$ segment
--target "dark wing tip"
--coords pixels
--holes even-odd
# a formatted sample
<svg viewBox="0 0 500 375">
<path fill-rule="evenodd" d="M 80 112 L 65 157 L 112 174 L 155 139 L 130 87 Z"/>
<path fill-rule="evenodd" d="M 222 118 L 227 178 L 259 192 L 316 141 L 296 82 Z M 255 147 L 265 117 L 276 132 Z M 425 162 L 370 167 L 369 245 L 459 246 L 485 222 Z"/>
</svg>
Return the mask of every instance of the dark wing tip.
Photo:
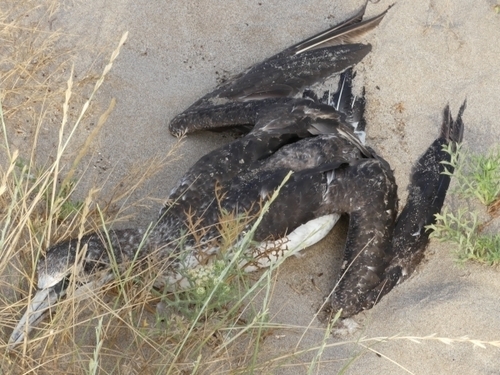
<svg viewBox="0 0 500 375">
<path fill-rule="evenodd" d="M 463 138 L 464 126 L 462 116 L 465 110 L 467 104 L 467 100 L 465 99 L 458 112 L 456 121 L 451 115 L 449 104 L 446 106 L 443 112 L 443 120 L 440 137 L 443 138 L 449 142 L 453 142 L 458 143 L 462 142 Z"/>
<path fill-rule="evenodd" d="M 392 6 L 389 6 L 383 13 L 364 21 L 362 21 L 367 4 L 365 4 L 354 16 L 343 22 L 329 29 L 303 41 L 291 47 L 287 50 L 295 54 L 299 54 L 311 50 L 344 44 L 355 43 L 359 38 L 375 28 L 381 21 Z"/>
</svg>

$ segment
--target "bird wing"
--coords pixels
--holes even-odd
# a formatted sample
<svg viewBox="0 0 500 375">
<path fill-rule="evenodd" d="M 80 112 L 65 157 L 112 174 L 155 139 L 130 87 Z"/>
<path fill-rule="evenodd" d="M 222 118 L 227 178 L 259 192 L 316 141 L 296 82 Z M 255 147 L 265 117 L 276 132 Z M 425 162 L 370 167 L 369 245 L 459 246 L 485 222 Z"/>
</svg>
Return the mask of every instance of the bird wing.
<svg viewBox="0 0 500 375">
<path fill-rule="evenodd" d="M 169 125 L 170 132 L 176 136 L 202 129 L 208 129 L 232 126 L 254 124 L 255 120 L 254 114 L 261 108 L 277 100 L 290 99 L 306 87 L 311 85 L 358 63 L 370 52 L 372 46 L 358 43 L 350 44 L 345 44 L 374 28 L 383 18 L 387 11 L 367 21 L 359 22 L 364 12 L 364 6 L 356 15 L 348 20 L 287 49 L 250 68 L 229 80 L 219 87 L 196 102 L 186 110 L 174 118 Z"/>
</svg>

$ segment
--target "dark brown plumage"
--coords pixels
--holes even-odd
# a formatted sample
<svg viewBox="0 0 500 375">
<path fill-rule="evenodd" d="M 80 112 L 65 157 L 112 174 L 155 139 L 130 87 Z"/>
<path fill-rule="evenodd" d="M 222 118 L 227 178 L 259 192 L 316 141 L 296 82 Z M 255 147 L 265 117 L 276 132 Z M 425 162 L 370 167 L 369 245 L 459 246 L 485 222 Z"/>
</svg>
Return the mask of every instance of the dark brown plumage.
<svg viewBox="0 0 500 375">
<path fill-rule="evenodd" d="M 230 79 L 210 93 L 200 99 L 172 120 L 169 125 L 170 132 L 177 136 L 182 134 L 204 129 L 215 129 L 227 127 L 255 125 L 261 111 L 270 106 L 287 104 L 293 101 L 297 95 L 302 96 L 302 91 L 316 82 L 320 82 L 330 76 L 339 73 L 362 60 L 371 51 L 371 45 L 354 43 L 355 40 L 378 25 L 388 10 L 366 21 L 362 21 L 366 5 L 357 14 L 344 22 L 299 43 L 250 68 L 246 71 Z"/>
</svg>

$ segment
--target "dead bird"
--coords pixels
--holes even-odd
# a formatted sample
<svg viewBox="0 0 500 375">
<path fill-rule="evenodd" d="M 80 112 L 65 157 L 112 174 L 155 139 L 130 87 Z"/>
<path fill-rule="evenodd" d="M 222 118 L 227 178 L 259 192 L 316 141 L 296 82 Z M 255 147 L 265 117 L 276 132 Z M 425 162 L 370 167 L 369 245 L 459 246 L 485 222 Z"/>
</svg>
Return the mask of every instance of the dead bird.
<svg viewBox="0 0 500 375">
<path fill-rule="evenodd" d="M 331 298 L 330 309 L 336 311 L 342 309 L 341 317 L 348 317 L 374 305 L 397 284 L 409 276 L 422 257 L 430 235 L 424 228 L 434 222 L 434 214 L 440 212 L 451 177 L 442 173 L 442 161 L 449 161 L 449 155 L 441 149 L 442 145 L 460 142 L 463 134 L 462 107 L 456 120 L 452 119 L 447 106 L 440 135 L 415 165 L 407 204 L 397 219 L 397 188 L 392 171 L 387 162 L 359 140 L 347 119 L 360 116 L 346 113 L 324 104 L 303 100 L 291 106 L 280 104 L 262 114 L 249 134 L 202 157 L 184 176 L 170 194 L 168 204 L 161 210 L 160 217 L 149 233 L 142 229 L 111 230 L 60 243 L 49 249 L 38 265 L 38 290 L 26 312 L 13 332 L 9 342 L 10 348 L 21 342 L 57 300 L 64 296 L 70 277 L 77 277 L 79 290 L 95 289 L 113 280 L 116 274 L 111 265 L 119 265 L 151 255 L 166 266 L 158 277 L 158 286 L 167 284 L 171 289 L 191 286 L 185 270 L 201 267 L 217 256 L 221 245 L 221 233 L 217 224 L 224 212 L 251 218 L 243 227 L 239 239 L 249 231 L 262 206 L 283 181 L 289 172 L 293 172 L 265 214 L 253 237 L 255 245 L 247 248 L 237 265 L 248 272 L 270 266 L 283 257 L 294 255 L 325 237 L 343 212 L 349 214 L 349 227 L 341 276 Z M 203 229 L 196 233 L 189 223 L 203 222 Z M 343 83 L 349 82 L 349 70 L 342 77 L 340 85 L 349 94 Z M 363 108 L 363 105 L 349 105 L 346 109 Z M 80 275 L 71 275 L 76 268 Z"/>
<path fill-rule="evenodd" d="M 152 256 L 165 266 L 157 281 L 176 289 L 190 286 L 184 270 L 202 267 L 220 251 L 220 234 L 217 224 L 223 212 L 255 218 L 260 209 L 289 173 L 293 172 L 264 216 L 254 235 L 255 246 L 249 248 L 237 265 L 248 271 L 270 266 L 282 257 L 294 254 L 322 239 L 331 230 L 341 213 L 349 213 L 349 231 L 344 256 L 343 274 L 332 296 L 331 309 L 342 309 L 342 316 L 347 317 L 372 306 L 397 283 L 406 277 L 420 259 L 428 239 L 425 226 L 441 208 L 449 182 L 449 176 L 440 176 L 441 161 L 448 157 L 437 147 L 442 144 L 461 141 L 463 132 L 462 107 L 456 121 L 452 120 L 448 109 L 440 136 L 416 165 L 409 201 L 397 221 L 397 188 L 389 164 L 359 139 L 358 125 L 363 122 L 364 98 L 354 98 L 351 91 L 352 72 L 348 70 L 341 78 L 339 88 L 332 105 L 324 104 L 312 95 L 302 98 L 284 96 L 255 98 L 265 92 L 283 93 L 283 86 L 248 91 L 233 97 L 221 96 L 224 91 L 203 98 L 187 116 L 177 118 L 178 127 L 170 127 L 174 133 L 241 124 L 252 124 L 251 131 L 247 135 L 202 157 L 184 176 L 170 194 L 168 202 L 150 231 L 136 228 L 89 234 L 81 239 L 69 240 L 51 247 L 37 265 L 38 291 L 9 339 L 10 348 L 21 342 L 57 300 L 64 296 L 70 279 L 76 276 L 79 290 L 95 289 L 117 277 L 111 266 Z M 225 119 L 222 125 L 210 111 L 220 114 L 247 103 L 253 103 L 243 121 Z M 302 43 L 296 55 L 314 51 L 314 37 Z M 189 116 L 210 119 L 202 125 L 186 120 Z M 252 219 L 242 228 L 240 236 L 244 236 L 253 224 Z M 192 232 L 192 222 L 203 222 L 199 232 Z M 350 50 L 355 55 L 364 48 L 359 46 Z M 341 27 L 355 27 L 351 19 Z M 292 90 L 301 90 L 305 85 L 292 85 Z M 294 55 L 287 53 L 282 55 L 286 62 Z M 286 85 L 297 81 L 286 80 L 279 84 Z M 228 89 L 236 80 L 223 85 Z M 213 103 L 219 101 L 229 100 L 224 104 Z M 426 181 L 426 187 L 420 186 L 421 181 Z M 72 275 L 74 270 L 79 270 L 79 275 Z"/>
</svg>

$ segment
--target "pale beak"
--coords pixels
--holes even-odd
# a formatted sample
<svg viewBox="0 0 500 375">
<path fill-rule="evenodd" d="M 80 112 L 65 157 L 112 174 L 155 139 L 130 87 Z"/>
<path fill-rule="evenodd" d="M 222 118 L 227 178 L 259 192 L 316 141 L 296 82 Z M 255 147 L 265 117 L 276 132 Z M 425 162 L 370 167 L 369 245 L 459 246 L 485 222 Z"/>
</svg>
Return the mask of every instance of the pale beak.
<svg viewBox="0 0 500 375">
<path fill-rule="evenodd" d="M 57 278 L 49 277 L 39 278 L 38 285 L 51 285 L 37 291 L 26 311 L 21 319 L 12 333 L 8 343 L 7 350 L 11 350 L 22 342 L 28 335 L 44 318 L 46 314 L 62 297 L 66 296 L 69 281 L 66 277 L 57 282 Z M 114 279 L 114 274 L 111 272 L 105 272 L 100 277 L 95 280 L 80 284 L 73 291 L 72 296 L 76 301 L 86 299 L 93 292 Z"/>
<path fill-rule="evenodd" d="M 33 298 L 25 313 L 13 331 L 9 340 L 7 349 L 10 350 L 22 342 L 32 330 L 45 316 L 49 310 L 65 292 L 61 287 L 64 281 L 51 287 L 39 290 L 37 292 Z"/>
</svg>

